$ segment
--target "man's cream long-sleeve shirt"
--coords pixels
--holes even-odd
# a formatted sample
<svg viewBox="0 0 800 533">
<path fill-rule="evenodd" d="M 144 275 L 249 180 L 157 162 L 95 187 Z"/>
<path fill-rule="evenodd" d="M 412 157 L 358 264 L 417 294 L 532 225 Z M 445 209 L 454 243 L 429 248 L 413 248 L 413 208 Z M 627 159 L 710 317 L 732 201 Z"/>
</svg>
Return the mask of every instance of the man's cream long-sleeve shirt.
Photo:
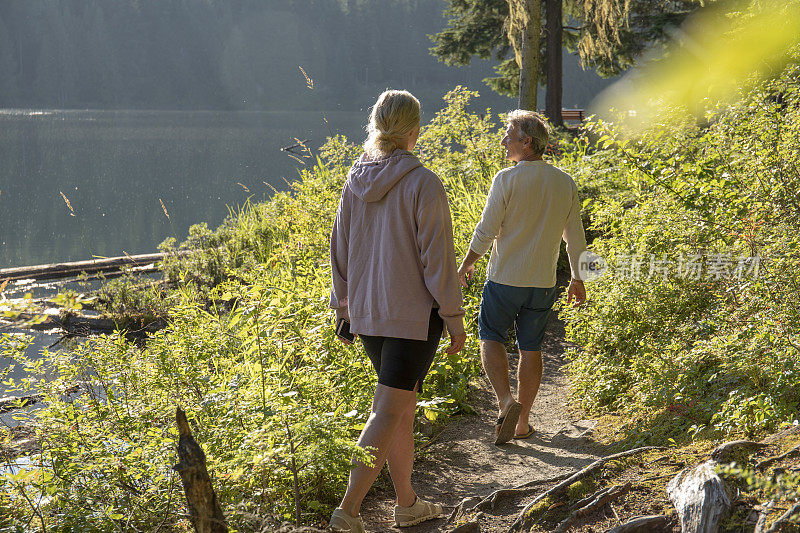
<svg viewBox="0 0 800 533">
<path fill-rule="evenodd" d="M 487 272 L 487 279 L 500 284 L 523 287 L 553 287 L 556 283 L 556 265 L 562 238 L 566 243 L 572 277 L 579 280 L 579 256 L 587 249 L 580 213 L 580 204 L 575 183 L 569 175 L 544 161 L 521 161 L 514 166 L 500 171 L 494 178 L 481 219 L 475 229 L 470 247 L 473 252 L 483 256 L 492 246 Z"/>
</svg>

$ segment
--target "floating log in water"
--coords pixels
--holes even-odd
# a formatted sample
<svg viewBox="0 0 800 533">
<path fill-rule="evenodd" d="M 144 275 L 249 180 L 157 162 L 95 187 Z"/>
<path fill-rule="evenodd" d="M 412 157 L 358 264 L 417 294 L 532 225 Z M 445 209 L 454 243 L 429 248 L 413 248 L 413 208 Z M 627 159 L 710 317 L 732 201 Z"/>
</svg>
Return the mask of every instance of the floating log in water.
<svg viewBox="0 0 800 533">
<path fill-rule="evenodd" d="M 31 394 L 18 397 L 12 397 L 0 398 L 0 413 L 5 413 L 36 404 L 42 401 L 45 398 L 40 394 Z M 61 394 L 66 395 L 72 394 L 80 392 L 80 385 L 73 385 L 64 388 Z"/>
<path fill-rule="evenodd" d="M 18 313 L 13 319 L 0 319 L 0 326 L 10 326 L 39 331 L 48 331 L 58 328 L 63 330 L 70 336 L 86 336 L 96 333 L 103 333 L 121 330 L 152 333 L 164 328 L 166 324 L 165 320 L 159 319 L 144 322 L 139 318 L 134 318 L 118 320 L 100 315 L 91 315 L 78 311 L 63 313 L 57 308 L 50 308 L 40 311 L 26 311 Z"/>
<path fill-rule="evenodd" d="M 102 272 L 117 271 L 126 266 L 144 267 L 151 266 L 153 270 L 157 270 L 155 263 L 161 261 L 169 255 L 183 256 L 189 254 L 191 250 L 184 250 L 175 252 L 132 255 L 81 261 L 19 267 L 0 269 L 0 280 L 41 279 L 52 279 L 76 276 L 84 272 L 88 274 Z"/>
</svg>

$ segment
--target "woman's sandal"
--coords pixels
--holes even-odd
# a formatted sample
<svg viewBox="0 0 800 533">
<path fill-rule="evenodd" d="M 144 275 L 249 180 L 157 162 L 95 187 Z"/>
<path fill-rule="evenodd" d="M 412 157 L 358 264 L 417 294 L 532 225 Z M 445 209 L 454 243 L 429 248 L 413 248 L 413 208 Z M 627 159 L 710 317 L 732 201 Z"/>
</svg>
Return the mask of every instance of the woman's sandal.
<svg viewBox="0 0 800 533">
<path fill-rule="evenodd" d="M 417 498 L 413 505 L 409 507 L 404 507 L 397 505 L 394 508 L 394 512 L 395 526 L 400 527 L 407 527 L 415 525 L 428 520 L 439 518 L 442 514 L 443 510 L 441 505 L 433 503 Z"/>
<path fill-rule="evenodd" d="M 496 426 L 497 434 L 495 442 L 495 445 L 503 444 L 509 442 L 514 436 L 514 431 L 520 415 L 522 406 L 517 402 L 513 402 L 504 416 L 498 417 Z"/>
<path fill-rule="evenodd" d="M 336 508 L 333 513 L 329 523 L 329 527 L 333 532 L 348 533 L 365 533 L 365 531 L 361 517 L 353 517 L 348 514 L 341 508 Z"/>
</svg>

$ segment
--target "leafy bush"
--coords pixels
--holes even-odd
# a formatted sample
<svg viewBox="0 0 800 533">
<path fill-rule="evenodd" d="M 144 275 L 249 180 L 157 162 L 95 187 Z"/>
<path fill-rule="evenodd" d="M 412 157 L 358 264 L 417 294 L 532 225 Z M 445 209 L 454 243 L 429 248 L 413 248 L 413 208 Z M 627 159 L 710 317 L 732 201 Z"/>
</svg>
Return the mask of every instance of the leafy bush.
<svg viewBox="0 0 800 533">
<path fill-rule="evenodd" d="M 800 401 L 798 311 L 800 304 L 798 257 L 800 250 L 800 68 L 792 64 L 780 77 L 742 95 L 737 104 L 709 111 L 703 124 L 681 119 L 688 115 L 678 110 L 634 140 L 617 126 L 597 120 L 588 126 L 586 135 L 596 141 L 597 148 L 568 162 L 576 176 L 591 176 L 587 188 L 602 191 L 585 202 L 597 237 L 593 250 L 610 262 L 613 271 L 589 286 L 591 304 L 580 310 L 565 309 L 568 337 L 582 346 L 570 353 L 575 388 L 583 405 L 590 410 L 624 412 L 638 422 L 648 419 L 662 426 L 670 419 L 666 433 L 760 435 L 796 418 Z"/>
</svg>

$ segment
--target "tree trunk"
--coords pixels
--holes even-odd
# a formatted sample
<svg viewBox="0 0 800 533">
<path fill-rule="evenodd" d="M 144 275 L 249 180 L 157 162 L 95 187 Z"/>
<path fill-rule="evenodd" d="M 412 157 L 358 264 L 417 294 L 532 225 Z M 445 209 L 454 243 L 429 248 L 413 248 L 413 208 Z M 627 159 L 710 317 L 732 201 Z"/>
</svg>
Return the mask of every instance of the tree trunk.
<svg viewBox="0 0 800 533">
<path fill-rule="evenodd" d="M 540 0 L 525 0 L 525 8 L 527 15 L 527 23 L 523 31 L 521 53 L 521 64 L 519 82 L 519 95 L 518 108 L 527 110 L 536 111 L 537 105 L 538 76 L 539 72 L 539 48 L 541 28 L 541 13 Z"/>
<path fill-rule="evenodd" d="M 546 87 L 546 97 L 545 114 L 553 126 L 563 126 L 562 109 L 562 31 L 562 0 L 547 0 L 546 7 Z"/>
</svg>

